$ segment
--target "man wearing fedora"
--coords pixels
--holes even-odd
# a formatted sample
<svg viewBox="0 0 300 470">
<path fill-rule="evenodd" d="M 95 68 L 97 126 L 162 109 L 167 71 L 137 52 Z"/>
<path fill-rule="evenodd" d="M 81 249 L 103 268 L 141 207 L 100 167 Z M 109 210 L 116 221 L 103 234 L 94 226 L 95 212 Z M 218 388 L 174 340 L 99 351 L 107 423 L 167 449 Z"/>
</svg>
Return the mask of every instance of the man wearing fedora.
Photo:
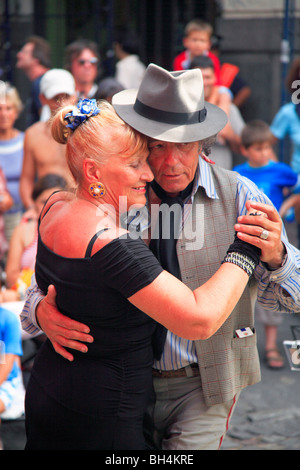
<svg viewBox="0 0 300 470">
<path fill-rule="evenodd" d="M 218 268 L 237 232 L 239 238 L 261 248 L 261 261 L 235 309 L 220 329 L 208 340 L 188 341 L 173 334 L 158 325 L 154 342 L 155 361 L 153 367 L 153 378 L 156 400 L 149 412 L 156 449 L 175 450 L 212 450 L 220 448 L 232 413 L 242 389 L 261 380 L 254 322 L 253 307 L 256 298 L 268 309 L 300 312 L 299 277 L 300 252 L 288 242 L 279 216 L 272 204 L 253 183 L 237 174 L 214 165 L 204 153 L 208 143 L 226 124 L 226 117 L 221 109 L 204 101 L 202 76 L 199 69 L 176 72 L 169 72 L 151 63 L 138 90 L 125 90 L 113 96 L 113 105 L 120 117 L 134 128 L 149 137 L 149 162 L 155 177 L 148 190 L 148 208 L 151 216 L 148 220 L 142 210 L 129 226 L 149 235 L 149 220 L 154 224 L 151 210 L 158 205 L 171 207 L 174 203 L 182 208 L 178 232 L 170 231 L 168 237 L 160 237 L 161 230 L 151 232 L 150 247 L 158 257 L 163 267 L 178 277 L 192 289 L 206 282 Z M 91 340 L 88 327 L 64 317 L 56 309 L 54 291 L 43 298 L 33 281 L 21 316 L 24 330 L 34 334 L 41 327 L 52 342 L 56 351 L 69 360 L 74 359 L 68 348 L 84 351 Z M 194 236 L 185 228 L 190 224 Z M 247 215 L 251 205 L 252 215 Z"/>
</svg>

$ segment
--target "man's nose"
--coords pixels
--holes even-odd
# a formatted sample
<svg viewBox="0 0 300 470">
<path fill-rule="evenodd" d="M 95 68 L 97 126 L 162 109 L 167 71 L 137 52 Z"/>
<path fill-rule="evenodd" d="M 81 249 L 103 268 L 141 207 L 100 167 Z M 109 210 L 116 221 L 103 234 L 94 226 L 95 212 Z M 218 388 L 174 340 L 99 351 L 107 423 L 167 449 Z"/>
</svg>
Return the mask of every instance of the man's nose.
<svg viewBox="0 0 300 470">
<path fill-rule="evenodd" d="M 173 166 L 177 164 L 178 160 L 178 158 L 176 146 L 171 146 L 167 148 L 164 154 L 164 163 L 169 166 Z"/>
</svg>

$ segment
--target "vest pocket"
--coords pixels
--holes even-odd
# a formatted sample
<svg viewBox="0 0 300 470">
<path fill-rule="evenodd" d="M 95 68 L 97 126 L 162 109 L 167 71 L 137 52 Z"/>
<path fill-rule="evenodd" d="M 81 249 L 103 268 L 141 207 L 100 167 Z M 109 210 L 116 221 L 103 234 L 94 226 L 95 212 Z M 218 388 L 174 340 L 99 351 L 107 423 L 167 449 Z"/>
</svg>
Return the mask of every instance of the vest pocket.
<svg viewBox="0 0 300 470">
<path fill-rule="evenodd" d="M 237 337 L 233 338 L 232 337 L 231 345 L 232 349 L 237 349 L 247 347 L 256 347 L 257 341 L 257 336 L 255 332 L 254 333 L 254 334 L 248 337 L 240 338 Z"/>
</svg>

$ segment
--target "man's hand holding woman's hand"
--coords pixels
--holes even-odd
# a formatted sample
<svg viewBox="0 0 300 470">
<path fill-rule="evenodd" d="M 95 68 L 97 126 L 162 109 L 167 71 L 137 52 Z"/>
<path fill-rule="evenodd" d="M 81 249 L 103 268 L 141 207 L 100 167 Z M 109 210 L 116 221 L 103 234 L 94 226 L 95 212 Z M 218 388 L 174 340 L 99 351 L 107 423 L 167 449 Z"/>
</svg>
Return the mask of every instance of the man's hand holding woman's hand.
<svg viewBox="0 0 300 470">
<path fill-rule="evenodd" d="M 285 253 L 285 247 L 281 240 L 282 228 L 282 221 L 276 209 L 272 206 L 247 200 L 246 205 L 248 211 L 247 215 L 239 217 L 235 229 L 238 233 L 238 237 L 242 240 L 258 247 L 261 249 L 261 261 L 267 264 L 269 268 L 274 269 L 281 267 Z M 250 215 L 249 212 L 256 212 L 263 213 L 259 215 Z"/>
</svg>

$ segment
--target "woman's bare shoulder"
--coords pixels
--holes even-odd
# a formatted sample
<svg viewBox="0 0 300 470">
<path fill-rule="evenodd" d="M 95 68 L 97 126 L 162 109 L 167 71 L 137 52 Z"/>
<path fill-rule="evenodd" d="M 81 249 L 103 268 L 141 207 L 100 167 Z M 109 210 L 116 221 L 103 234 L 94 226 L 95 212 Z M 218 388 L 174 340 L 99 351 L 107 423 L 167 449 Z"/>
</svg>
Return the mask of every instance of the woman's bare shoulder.
<svg viewBox="0 0 300 470">
<path fill-rule="evenodd" d="M 67 203 L 72 201 L 73 199 L 74 201 L 74 195 L 72 192 L 68 191 L 60 190 L 62 191 L 57 191 L 52 194 L 48 199 L 45 204 L 40 215 L 42 219 L 45 214 L 50 207 L 54 204 L 58 202 L 63 202 Z"/>
</svg>

